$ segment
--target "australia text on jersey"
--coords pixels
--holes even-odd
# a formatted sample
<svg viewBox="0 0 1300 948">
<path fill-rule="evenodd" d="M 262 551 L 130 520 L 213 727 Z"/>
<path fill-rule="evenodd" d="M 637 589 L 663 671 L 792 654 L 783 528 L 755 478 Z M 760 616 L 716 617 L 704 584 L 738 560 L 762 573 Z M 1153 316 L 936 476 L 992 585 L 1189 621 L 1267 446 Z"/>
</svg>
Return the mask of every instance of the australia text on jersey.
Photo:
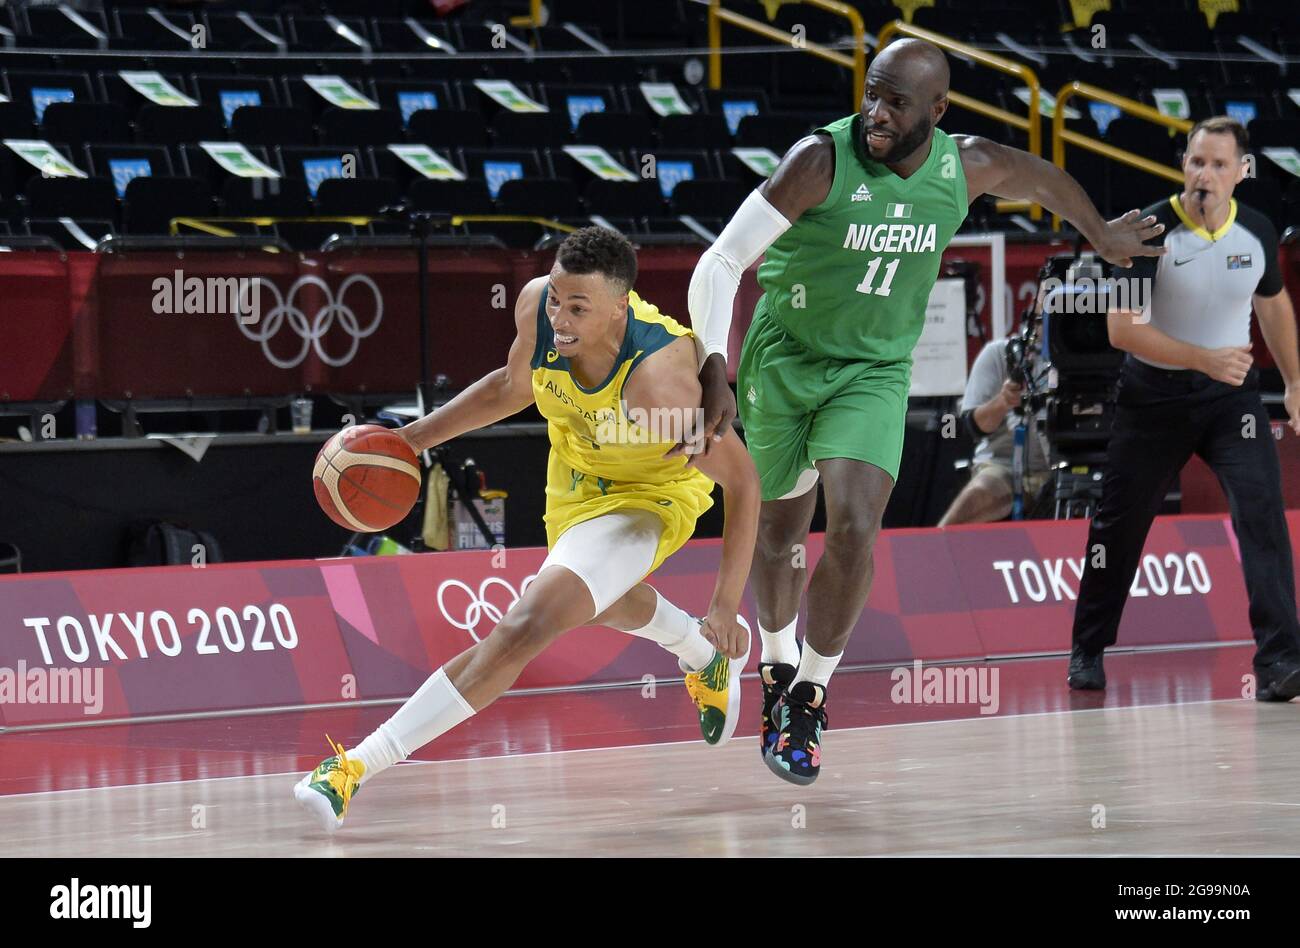
<svg viewBox="0 0 1300 948">
<path fill-rule="evenodd" d="M 695 442 L 696 435 L 704 429 L 703 408 L 657 407 L 648 409 L 628 406 L 626 400 L 619 400 L 619 410 L 603 408 L 593 411 L 582 408 L 569 393 L 565 392 L 549 378 L 542 387 L 562 405 L 571 409 L 587 423 L 586 439 L 596 445 L 635 445 L 686 442 L 685 453 L 695 453 L 703 447 Z"/>
</svg>

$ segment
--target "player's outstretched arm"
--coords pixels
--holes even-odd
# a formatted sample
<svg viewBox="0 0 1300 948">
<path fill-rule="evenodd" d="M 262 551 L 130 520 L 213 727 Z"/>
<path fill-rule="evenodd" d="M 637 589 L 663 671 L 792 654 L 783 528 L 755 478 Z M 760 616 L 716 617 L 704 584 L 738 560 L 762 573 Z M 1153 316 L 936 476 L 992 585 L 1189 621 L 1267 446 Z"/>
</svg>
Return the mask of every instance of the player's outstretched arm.
<svg viewBox="0 0 1300 948">
<path fill-rule="evenodd" d="M 548 277 L 538 277 L 526 284 L 517 301 L 515 309 L 516 337 L 509 351 L 506 365 L 485 375 L 447 403 L 421 418 L 396 430 L 417 453 L 515 414 L 533 402 L 531 383 L 531 360 L 536 342 L 536 310 Z"/>
<path fill-rule="evenodd" d="M 1148 246 L 1143 243 L 1164 231 L 1155 216 L 1142 217 L 1136 208 L 1110 222 L 1105 221 L 1077 181 L 1055 165 L 1025 151 L 998 144 L 978 136 L 954 135 L 965 173 L 969 201 L 986 193 L 1012 200 L 1026 200 L 1039 204 L 1068 221 L 1087 239 L 1104 259 L 1119 266 L 1130 267 L 1134 256 L 1161 256 L 1167 252 L 1163 246 Z"/>
<path fill-rule="evenodd" d="M 762 489 L 752 460 L 736 433 L 728 427 L 707 455 L 696 456 L 698 468 L 723 487 L 725 513 L 722 556 L 715 588 L 702 631 L 706 638 L 732 659 L 742 656 L 749 635 L 736 622 L 756 543 Z M 657 430 L 651 432 L 658 440 L 680 442 L 688 439 L 701 422 L 701 387 L 695 375 L 696 358 L 692 340 L 683 337 L 646 359 L 629 380 L 624 392 L 629 413 L 642 412 Z"/>
<path fill-rule="evenodd" d="M 742 274 L 808 209 L 825 200 L 834 177 L 834 149 L 829 137 L 813 135 L 796 142 L 783 158 L 772 175 L 747 197 L 713 245 L 703 254 L 694 271 L 688 291 L 688 309 L 693 330 L 701 346 L 699 379 L 703 389 L 704 427 L 696 444 L 678 444 L 669 454 L 698 452 L 706 455 L 730 426 L 738 411 L 727 381 L 726 357 L 735 297 Z"/>
</svg>

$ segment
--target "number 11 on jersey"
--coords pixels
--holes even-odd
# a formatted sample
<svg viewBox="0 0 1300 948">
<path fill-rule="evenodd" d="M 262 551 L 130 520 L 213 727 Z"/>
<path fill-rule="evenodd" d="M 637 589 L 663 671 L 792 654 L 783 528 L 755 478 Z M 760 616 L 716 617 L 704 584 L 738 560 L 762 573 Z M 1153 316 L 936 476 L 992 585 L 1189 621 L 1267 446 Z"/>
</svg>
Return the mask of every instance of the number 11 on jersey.
<svg viewBox="0 0 1300 948">
<path fill-rule="evenodd" d="M 896 271 L 900 262 L 900 258 L 895 258 L 886 265 L 884 279 L 881 285 L 873 289 L 872 285 L 876 276 L 882 258 L 878 257 L 872 259 L 863 280 L 856 288 L 857 292 L 885 296 L 890 296 L 890 287 Z"/>
</svg>

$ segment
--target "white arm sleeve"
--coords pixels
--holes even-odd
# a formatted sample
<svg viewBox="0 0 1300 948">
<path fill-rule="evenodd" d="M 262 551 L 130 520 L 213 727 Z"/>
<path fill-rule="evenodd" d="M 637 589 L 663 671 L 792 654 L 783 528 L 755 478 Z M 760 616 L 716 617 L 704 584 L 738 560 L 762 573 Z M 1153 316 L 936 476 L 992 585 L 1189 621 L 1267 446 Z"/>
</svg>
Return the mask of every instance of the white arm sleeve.
<svg viewBox="0 0 1300 948">
<path fill-rule="evenodd" d="M 715 242 L 702 256 L 693 273 L 688 292 L 688 309 L 701 363 L 709 354 L 720 353 L 725 360 L 735 297 L 741 276 L 792 224 L 756 190 L 747 197 Z"/>
</svg>

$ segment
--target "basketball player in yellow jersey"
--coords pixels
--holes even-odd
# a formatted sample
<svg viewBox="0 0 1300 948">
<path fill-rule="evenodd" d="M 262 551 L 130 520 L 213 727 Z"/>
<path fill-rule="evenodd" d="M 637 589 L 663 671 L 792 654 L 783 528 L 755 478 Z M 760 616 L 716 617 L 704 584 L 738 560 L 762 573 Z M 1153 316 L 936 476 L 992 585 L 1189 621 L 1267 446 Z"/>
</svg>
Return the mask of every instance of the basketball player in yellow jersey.
<svg viewBox="0 0 1300 948">
<path fill-rule="evenodd" d="M 517 603 L 485 638 L 439 668 L 395 714 L 352 750 L 330 743 L 335 752 L 295 786 L 295 797 L 330 831 L 341 825 L 352 797 L 366 781 L 487 706 L 511 686 L 528 662 L 564 631 L 597 623 L 655 641 L 678 658 L 707 743 L 722 744 L 733 734 L 739 714 L 740 676 L 749 654 L 750 632 L 738 612 L 756 541 L 761 489 L 753 461 L 733 430 L 711 446 L 708 456 L 664 458 L 665 448 L 695 434 L 702 396 L 693 334 L 632 292 L 637 270 L 635 251 L 623 236 L 606 228 L 588 227 L 569 236 L 560 247 L 551 274 L 528 282 L 515 307 L 517 334 L 504 367 L 489 374 L 442 407 L 399 431 L 417 452 L 508 417 L 534 402 L 548 421 L 550 444 L 546 490 L 547 558 Z M 671 603 L 642 580 L 691 537 L 697 517 L 710 507 L 714 480 L 723 486 L 726 508 L 721 563 L 711 603 L 702 623 Z"/>
</svg>

